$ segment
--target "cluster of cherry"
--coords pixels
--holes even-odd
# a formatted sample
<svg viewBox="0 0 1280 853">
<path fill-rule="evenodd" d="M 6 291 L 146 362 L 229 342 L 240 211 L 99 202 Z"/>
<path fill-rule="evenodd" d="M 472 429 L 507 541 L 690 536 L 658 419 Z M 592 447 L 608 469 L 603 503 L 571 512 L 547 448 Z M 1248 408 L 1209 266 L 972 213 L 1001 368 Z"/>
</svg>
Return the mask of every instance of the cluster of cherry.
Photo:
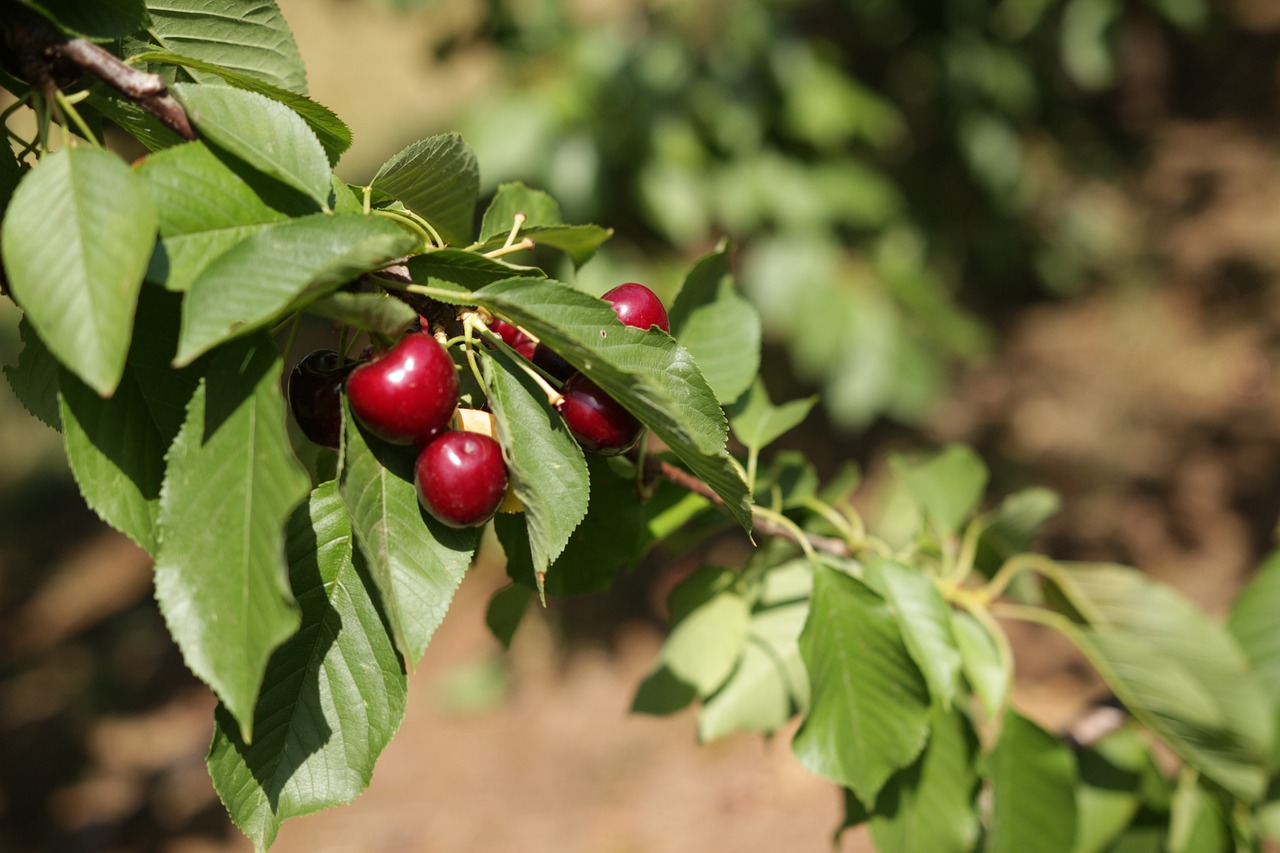
<svg viewBox="0 0 1280 853">
<path fill-rule="evenodd" d="M 442 523 L 455 527 L 482 526 L 497 512 L 508 492 L 509 477 L 499 443 L 489 434 L 451 427 L 459 401 L 458 369 L 442 344 L 426 331 L 410 331 L 386 351 L 362 360 L 346 360 L 331 350 L 318 350 L 302 358 L 291 374 L 288 389 L 289 405 L 304 435 L 319 445 L 337 448 L 341 430 L 341 394 L 344 386 L 352 413 L 369 432 L 388 443 L 421 447 L 415 466 L 415 482 L 421 506 Z M 547 346 L 506 321 L 495 317 L 488 327 L 507 344 L 550 377 L 562 383 L 556 405 L 563 420 L 584 450 L 603 455 L 617 455 L 635 446 L 643 430 L 639 420 Z M 603 295 L 625 325 L 646 329 L 655 325 L 669 333 L 669 318 L 659 298 L 643 284 L 625 283 Z"/>
</svg>

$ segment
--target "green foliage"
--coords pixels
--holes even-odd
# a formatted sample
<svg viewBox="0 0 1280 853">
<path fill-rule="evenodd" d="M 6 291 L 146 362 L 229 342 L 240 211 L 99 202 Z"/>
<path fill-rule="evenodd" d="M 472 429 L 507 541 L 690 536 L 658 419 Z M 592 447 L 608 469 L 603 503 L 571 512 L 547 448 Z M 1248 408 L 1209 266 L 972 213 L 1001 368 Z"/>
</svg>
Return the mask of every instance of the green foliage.
<svg viewBox="0 0 1280 853">
<path fill-rule="evenodd" d="M 760 541 L 740 565 L 696 564 L 669 597 L 670 633 L 632 707 L 657 715 L 696 705 L 697 736 L 708 741 L 742 732 L 774 733 L 801 717 L 791 748 L 802 765 L 846 790 L 846 826 L 865 823 L 880 850 L 1098 851 L 1251 849 L 1254 839 L 1280 835 L 1276 767 L 1280 653 L 1271 630 L 1280 562 L 1268 561 L 1222 627 L 1164 586 L 1125 566 L 1064 564 L 1028 551 L 1058 499 L 1036 488 L 988 503 L 988 470 L 975 451 L 959 445 L 891 458 L 881 482 L 863 486 L 852 464 L 823 482 L 813 460 L 772 446 L 813 410 L 813 396 L 775 404 L 760 374 L 763 330 L 784 329 L 800 372 L 822 377 L 838 416 L 857 423 L 883 412 L 905 417 L 927 405 L 946 359 L 972 350 L 979 333 L 950 299 L 938 254 L 920 238 L 923 213 L 882 163 L 921 120 L 847 72 L 837 43 L 827 55 L 791 31 L 771 40 L 758 4 L 744 3 L 721 50 L 705 60 L 676 38 L 583 58 L 636 78 L 645 124 L 632 188 L 657 229 L 685 245 L 717 245 L 694 263 L 670 305 L 671 332 L 623 326 L 609 304 L 527 262 L 545 257 L 576 268 L 601 250 L 610 230 L 572 222 L 545 191 L 505 181 L 477 223 L 481 183 L 476 156 L 457 134 L 430 136 L 389 159 L 366 187 L 349 187 L 332 170 L 351 137 L 336 115 L 308 100 L 297 52 L 274 3 L 174 0 L 144 6 L 123 0 L 88 7 L 45 0 L 22 11 L 107 42 L 163 73 L 202 139 L 183 142 L 124 91 L 53 94 L 68 144 L 51 151 L 52 105 L 44 91 L 13 83 L 37 114 L 38 137 L 0 171 L 0 251 L 24 349 L 5 374 L 22 404 L 62 434 L 71 470 L 90 509 L 154 555 L 156 600 L 188 667 L 218 695 L 209 773 L 232 818 L 260 850 L 272 844 L 284 820 L 354 799 L 406 712 L 406 672 L 422 659 L 474 557 L 484 528 L 448 528 L 420 506 L 414 478 L 418 449 L 376 439 L 342 399 L 338 453 L 293 446 L 282 386 L 300 324 L 335 326 L 331 348 L 349 356 L 425 327 L 447 348 L 465 389 L 455 428 L 477 416 L 493 426 L 520 511 L 493 520 L 513 582 L 493 597 L 485 621 L 507 647 L 533 599 L 598 592 L 658 547 L 687 555 L 733 553 L 703 546 L 719 535 Z M 989 34 L 953 49 L 957 88 L 983 97 L 957 117 L 957 137 L 993 205 L 1021 206 L 1016 118 L 1030 116 L 1035 95 L 1018 44 L 1044 24 L 1042 4 L 1002 5 Z M 1012 650 L 1001 619 L 1051 626 L 1081 648 L 1131 718 L 1124 727 L 1074 749 L 1015 708 Z M 496 317 L 558 353 L 641 422 L 652 440 L 618 458 L 588 457 L 557 412 L 560 381 L 498 339 Z M 1063 13 L 1064 65 L 1081 85 L 1104 79 L 1106 53 L 1084 49 L 1115 8 L 1073 0 Z M 159 150 L 132 167 L 102 146 L 107 123 Z M 773 112 L 757 113 L 729 97 L 745 76 L 764 75 Z M 749 239 L 740 292 L 728 242 L 704 239 L 726 222 Z M 666 20 L 658 27 L 719 24 L 717 7 Z M 1153 759 L 1153 739 L 1184 762 L 1173 779 Z M 589 90 L 565 116 L 579 121 L 602 93 Z M 509 137 L 556 126 L 505 120 Z M 1191 20 L 1191 4 L 1163 3 L 1164 14 Z M 855 3 L 859 21 L 896 14 Z M 713 84 L 688 87 L 693 66 Z"/>
</svg>

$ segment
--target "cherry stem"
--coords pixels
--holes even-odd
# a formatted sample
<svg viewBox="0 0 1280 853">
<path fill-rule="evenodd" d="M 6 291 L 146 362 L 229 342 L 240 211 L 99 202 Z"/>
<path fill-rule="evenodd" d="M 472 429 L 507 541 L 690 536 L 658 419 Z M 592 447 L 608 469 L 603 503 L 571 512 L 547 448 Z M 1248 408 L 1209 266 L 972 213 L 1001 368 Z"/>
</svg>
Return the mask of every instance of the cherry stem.
<svg viewBox="0 0 1280 853">
<path fill-rule="evenodd" d="M 527 216 L 522 212 L 517 212 L 513 218 L 513 225 L 502 248 L 506 249 L 512 246 L 523 224 L 527 220 Z"/>
<path fill-rule="evenodd" d="M 553 408 L 558 408 L 564 400 L 563 394 L 548 383 L 544 377 L 521 356 L 517 353 L 512 353 L 512 361 L 535 382 L 546 395 L 549 403 Z M 509 351 L 509 346 L 483 322 L 476 320 L 476 329 L 485 339 Z"/>
<path fill-rule="evenodd" d="M 482 254 L 484 258 L 495 259 L 511 253 L 534 248 L 535 242 L 527 237 L 516 243 L 505 246 Z"/>
<path fill-rule="evenodd" d="M 96 147 L 101 147 L 101 144 L 74 106 L 75 101 L 83 98 L 74 100 L 65 95 L 61 90 L 55 90 L 55 96 L 57 104 L 63 115 L 71 120 L 86 140 Z"/>
</svg>

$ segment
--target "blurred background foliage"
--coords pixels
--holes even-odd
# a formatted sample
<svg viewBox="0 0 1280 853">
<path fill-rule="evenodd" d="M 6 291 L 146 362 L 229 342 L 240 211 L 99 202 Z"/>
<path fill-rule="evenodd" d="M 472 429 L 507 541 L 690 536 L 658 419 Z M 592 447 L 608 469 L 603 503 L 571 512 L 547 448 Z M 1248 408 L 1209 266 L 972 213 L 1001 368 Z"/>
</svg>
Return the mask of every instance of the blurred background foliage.
<svg viewBox="0 0 1280 853">
<path fill-rule="evenodd" d="M 489 0 L 481 13 L 434 46 L 438 61 L 480 49 L 498 52 L 500 70 L 485 99 L 469 101 L 453 122 L 477 151 L 487 189 L 515 178 L 545 188 L 560 200 L 569 219 L 614 226 L 618 236 L 580 278 L 583 287 L 601 292 L 621 277 L 639 277 L 669 291 L 683 263 L 727 235 L 740 244 L 739 278 L 799 378 L 821 390 L 829 419 L 846 430 L 864 427 L 881 415 L 906 424 L 919 422 L 948 388 L 953 366 L 991 351 L 993 322 L 1028 300 L 1079 293 L 1097 269 L 1125 250 L 1123 215 L 1107 183 L 1139 150 L 1109 96 L 1120 73 L 1120 48 L 1131 23 L 1196 33 L 1212 25 L 1205 0 L 949 0 L 736 0 L 590 3 L 559 0 Z M 437 8 L 436 0 L 399 0 L 394 6 Z"/>
</svg>

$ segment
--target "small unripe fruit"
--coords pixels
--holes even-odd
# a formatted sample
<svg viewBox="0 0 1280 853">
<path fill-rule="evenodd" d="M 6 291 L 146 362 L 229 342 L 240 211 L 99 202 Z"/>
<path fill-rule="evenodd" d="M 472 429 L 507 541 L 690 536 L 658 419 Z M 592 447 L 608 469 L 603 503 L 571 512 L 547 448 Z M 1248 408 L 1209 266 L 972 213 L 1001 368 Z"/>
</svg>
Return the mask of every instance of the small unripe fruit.
<svg viewBox="0 0 1280 853">
<path fill-rule="evenodd" d="M 456 528 L 481 526 L 495 514 L 507 491 L 508 474 L 498 442 L 484 434 L 461 431 L 448 431 L 433 440 L 420 452 L 415 465 L 415 484 L 420 504 L 425 510 L 442 523 Z"/>
<path fill-rule="evenodd" d="M 442 345 L 427 333 L 408 333 L 388 352 L 356 367 L 347 379 L 346 388 L 352 412 L 371 433 L 385 441 L 396 444 L 425 444 L 446 427 L 458 402 L 458 380 L 454 363 Z"/>
<path fill-rule="evenodd" d="M 615 312 L 624 325 L 645 329 L 655 325 L 666 332 L 670 333 L 670 322 L 666 311 L 660 299 L 646 286 L 632 281 L 618 286 L 603 295 L 603 299 L 610 302 Z"/>
<path fill-rule="evenodd" d="M 287 392 L 291 410 L 300 429 L 309 440 L 318 445 L 335 449 L 339 446 L 341 427 L 341 388 L 343 380 L 356 365 L 356 361 L 344 361 L 334 350 L 315 350 L 303 357 L 290 373 Z"/>
<path fill-rule="evenodd" d="M 584 450 L 601 455 L 609 456 L 621 454 L 635 445 L 641 434 L 642 426 L 634 416 L 582 374 L 577 374 L 568 380 L 561 390 L 563 398 L 558 407 L 562 418 Z"/>
</svg>

